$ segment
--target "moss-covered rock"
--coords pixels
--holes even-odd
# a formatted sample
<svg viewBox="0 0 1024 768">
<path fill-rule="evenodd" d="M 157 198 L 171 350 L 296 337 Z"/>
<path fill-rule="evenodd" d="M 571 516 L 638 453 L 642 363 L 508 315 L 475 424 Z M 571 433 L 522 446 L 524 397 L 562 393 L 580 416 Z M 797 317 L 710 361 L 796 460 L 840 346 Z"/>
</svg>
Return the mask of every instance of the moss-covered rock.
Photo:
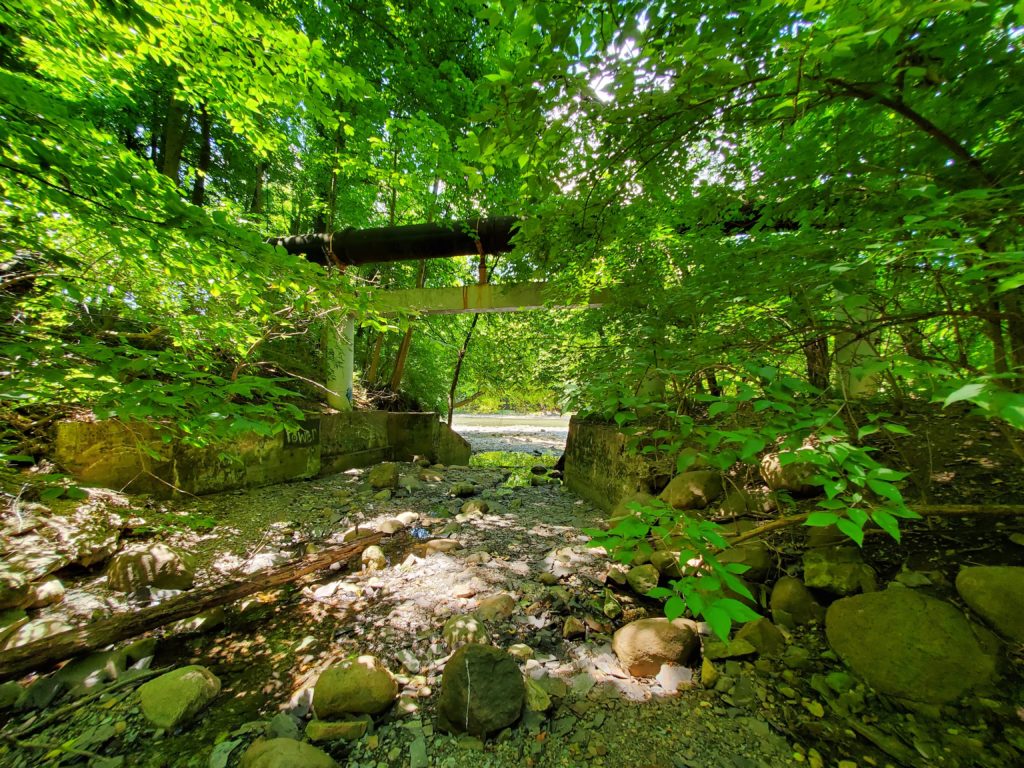
<svg viewBox="0 0 1024 768">
<path fill-rule="evenodd" d="M 658 497 L 675 509 L 704 509 L 723 494 L 723 484 L 721 475 L 717 472 L 708 470 L 700 470 L 681 473 L 674 477 Z"/>
<path fill-rule="evenodd" d="M 439 705 L 439 723 L 445 730 L 463 732 L 480 736 L 500 730 L 514 723 L 522 712 L 526 696 L 526 689 L 522 674 L 515 659 L 502 649 L 480 644 L 469 644 L 460 648 L 446 664 L 442 677 Z"/>
<path fill-rule="evenodd" d="M 987 686 L 995 678 L 996 658 L 980 642 L 974 628 L 959 610 L 950 604 L 906 588 L 895 587 L 884 591 L 864 594 L 838 600 L 829 607 L 826 616 L 826 634 L 831 647 L 853 671 L 864 679 L 878 692 L 917 702 L 940 704 L 954 701 L 967 692 Z"/>
<path fill-rule="evenodd" d="M 341 719 L 339 716 L 354 714 L 378 714 L 392 705 L 398 694 L 398 685 L 393 675 L 374 656 L 364 655 L 331 667 L 322 673 L 314 687 L 313 704 L 317 717 L 323 720 Z"/>
<path fill-rule="evenodd" d="M 259 739 L 251 745 L 242 756 L 239 768 L 338 768 L 336 761 L 321 750 L 309 744 L 289 738 Z"/>
<path fill-rule="evenodd" d="M 203 666 L 194 665 L 173 670 L 142 685 L 139 690 L 143 715 L 154 725 L 160 728 L 171 729 L 187 723 L 210 704 L 221 690 L 220 680 Z"/>
<path fill-rule="evenodd" d="M 1024 567 L 1008 566 L 977 566 L 963 568 L 957 575 L 956 588 L 961 597 L 974 612 L 999 633 L 1008 639 L 1018 643 L 1024 643 Z"/>
</svg>

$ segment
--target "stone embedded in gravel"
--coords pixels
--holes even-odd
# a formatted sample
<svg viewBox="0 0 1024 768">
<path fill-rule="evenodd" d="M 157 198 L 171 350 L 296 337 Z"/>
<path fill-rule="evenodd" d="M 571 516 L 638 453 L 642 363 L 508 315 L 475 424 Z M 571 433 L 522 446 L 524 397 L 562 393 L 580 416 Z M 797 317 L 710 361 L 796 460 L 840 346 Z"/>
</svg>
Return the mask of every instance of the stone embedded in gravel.
<svg viewBox="0 0 1024 768">
<path fill-rule="evenodd" d="M 780 657 L 784 652 L 786 645 L 785 638 L 780 630 L 766 618 L 761 618 L 744 625 L 737 633 L 734 640 L 747 641 L 755 648 L 760 656 L 774 658 Z"/>
<path fill-rule="evenodd" d="M 438 706 L 440 726 L 447 730 L 481 736 L 500 730 L 514 723 L 522 712 L 526 697 L 526 686 L 516 660 L 503 650 L 488 645 L 470 644 L 462 647 L 450 658 L 444 669 Z"/>
<path fill-rule="evenodd" d="M 820 492 L 821 487 L 810 482 L 811 477 L 818 471 L 814 465 L 805 462 L 793 461 L 783 464 L 781 458 L 786 452 L 781 453 L 769 453 L 762 458 L 760 465 L 760 474 L 765 482 L 772 491 L 786 491 L 796 496 L 809 496 Z"/>
<path fill-rule="evenodd" d="M 626 579 L 630 587 L 639 594 L 643 595 L 658 586 L 659 579 L 660 575 L 658 569 L 653 565 L 647 564 L 633 567 L 627 572 Z"/>
<path fill-rule="evenodd" d="M 456 540 L 452 539 L 433 539 L 425 542 L 417 547 L 417 551 L 423 552 L 423 556 L 428 556 L 438 554 L 447 554 L 464 548 L 462 544 Z"/>
<path fill-rule="evenodd" d="M 674 477 L 658 497 L 675 509 L 701 509 L 705 508 L 723 493 L 723 485 L 721 476 L 718 472 L 707 470 L 700 470 L 681 473 Z"/>
<path fill-rule="evenodd" d="M 221 690 L 220 680 L 203 666 L 193 665 L 173 670 L 142 685 L 139 690 L 142 711 L 145 717 L 154 725 L 160 728 L 171 729 L 187 723 L 208 706 Z"/>
<path fill-rule="evenodd" d="M 399 531 L 404 530 L 407 526 L 400 520 L 396 518 L 391 518 L 383 521 L 375 526 L 377 531 L 389 535 L 393 534 Z"/>
<path fill-rule="evenodd" d="M 51 617 L 32 620 L 20 626 L 4 640 L 2 648 L 6 650 L 47 638 L 74 629 L 71 625 L 58 618 Z"/>
<path fill-rule="evenodd" d="M 110 589 L 122 592 L 131 592 L 146 587 L 172 590 L 184 590 L 192 587 L 194 580 L 194 560 L 190 555 L 160 543 L 156 543 L 120 552 L 111 559 L 107 572 L 107 584 Z"/>
<path fill-rule="evenodd" d="M 526 710 L 534 712 L 540 712 L 547 711 L 552 705 L 551 697 L 542 685 L 532 678 L 526 677 L 524 680 L 526 688 L 525 700 L 526 704 Z"/>
<path fill-rule="evenodd" d="M 769 603 L 774 623 L 788 627 L 800 626 L 821 621 L 824 615 L 824 610 L 816 601 L 804 584 L 799 579 L 789 576 L 784 576 L 777 581 L 772 590 Z"/>
<path fill-rule="evenodd" d="M 574 616 L 570 616 L 565 619 L 562 631 L 562 635 L 563 639 L 572 639 L 585 636 L 587 627 L 582 620 Z"/>
<path fill-rule="evenodd" d="M 612 648 L 622 667 L 634 676 L 651 677 L 656 676 L 664 663 L 685 664 L 690 658 L 698 644 L 696 625 L 691 620 L 677 619 L 671 622 L 666 618 L 649 618 L 635 621 L 620 628 L 613 636 Z"/>
<path fill-rule="evenodd" d="M 337 719 L 339 715 L 360 714 L 378 714 L 391 706 L 398 694 L 398 685 L 393 675 L 374 656 L 364 655 L 331 667 L 322 673 L 314 687 L 313 706 L 318 718 L 325 720 Z"/>
<path fill-rule="evenodd" d="M 454 497 L 459 497 L 463 498 L 472 496 L 477 493 L 477 487 L 471 483 L 461 482 L 451 486 L 449 490 L 449 494 Z"/>
<path fill-rule="evenodd" d="M 287 738 L 261 739 L 254 742 L 243 755 L 239 764 L 240 768 L 339 768 L 334 759 L 321 750 L 307 743 Z"/>
<path fill-rule="evenodd" d="M 452 615 L 445 623 L 442 630 L 442 636 L 449 649 L 454 650 L 464 645 L 471 643 L 486 644 L 489 640 L 489 636 L 481 619 L 473 614 L 468 615 Z"/>
<path fill-rule="evenodd" d="M 487 501 L 480 499 L 472 499 L 463 503 L 460 508 L 460 514 L 465 515 L 483 514 L 488 512 L 490 508 Z"/>
<path fill-rule="evenodd" d="M 6 562 L 0 560 L 0 609 L 23 607 L 29 595 L 30 585 L 29 574 L 23 569 Z"/>
<path fill-rule="evenodd" d="M 528 645 L 520 643 L 510 645 L 507 650 L 510 655 L 517 659 L 525 661 L 534 658 L 534 650 Z"/>
<path fill-rule="evenodd" d="M 365 548 L 361 555 L 361 562 L 362 566 L 365 571 L 376 571 L 383 570 L 387 564 L 387 559 L 382 549 L 376 545 L 372 545 Z"/>
<path fill-rule="evenodd" d="M 996 676 L 996 657 L 980 643 L 973 626 L 957 608 L 950 604 L 908 588 L 893 587 L 884 591 L 864 594 L 838 600 L 828 608 L 825 627 L 829 644 L 848 666 L 878 692 L 917 702 L 942 704 L 954 701 L 969 691 L 986 687 Z"/>
<path fill-rule="evenodd" d="M 385 462 L 372 467 L 368 475 L 368 480 L 370 485 L 374 490 L 391 489 L 397 486 L 399 478 L 399 468 L 397 464 L 389 462 Z"/>
<path fill-rule="evenodd" d="M 999 633 L 1008 639 L 1018 643 L 1024 643 L 1024 567 L 1014 566 L 975 566 L 962 568 L 956 578 L 956 588 L 960 596 L 974 612 Z"/>
<path fill-rule="evenodd" d="M 705 659 L 716 660 L 739 658 L 757 653 L 757 649 L 748 640 L 734 637 L 727 644 L 716 637 L 709 637 L 704 640 L 702 652 Z"/>
<path fill-rule="evenodd" d="M 484 621 L 493 621 L 499 619 L 507 618 L 515 612 L 517 605 L 516 599 L 511 595 L 507 593 L 498 593 L 481 598 L 478 602 L 475 613 Z"/>
<path fill-rule="evenodd" d="M 417 512 L 407 511 L 396 515 L 396 519 L 405 526 L 410 526 L 419 521 L 420 516 Z"/>
<path fill-rule="evenodd" d="M 366 714 L 363 718 L 341 721 L 312 720 L 305 726 L 305 735 L 312 742 L 322 742 L 340 740 L 350 741 L 359 739 L 365 734 L 372 723 L 372 718 Z"/>
<path fill-rule="evenodd" d="M 279 712 L 270 720 L 268 730 L 271 738 L 285 738 L 298 739 L 300 735 L 300 723 L 298 718 L 285 712 Z"/>
<path fill-rule="evenodd" d="M 804 583 L 809 587 L 820 588 L 839 595 L 849 595 L 859 592 L 872 592 L 878 589 L 874 570 L 864 562 L 859 547 L 830 547 L 810 550 L 805 553 L 803 558 L 804 574 Z"/>
<path fill-rule="evenodd" d="M 65 595 L 65 588 L 60 579 L 52 576 L 31 584 L 27 600 L 27 608 L 41 608 L 61 602 Z"/>
</svg>

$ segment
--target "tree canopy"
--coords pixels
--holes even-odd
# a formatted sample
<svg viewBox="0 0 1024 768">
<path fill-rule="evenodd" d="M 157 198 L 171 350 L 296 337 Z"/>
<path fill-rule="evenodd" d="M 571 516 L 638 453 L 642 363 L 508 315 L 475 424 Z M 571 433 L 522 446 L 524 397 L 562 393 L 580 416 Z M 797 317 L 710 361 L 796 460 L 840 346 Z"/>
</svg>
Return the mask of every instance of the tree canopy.
<svg viewBox="0 0 1024 768">
<path fill-rule="evenodd" d="M 514 402 L 592 408 L 610 417 L 635 407 L 652 370 L 668 382 L 669 401 L 752 393 L 790 378 L 816 392 L 869 385 L 890 396 L 965 399 L 1014 427 L 1024 426 L 1021 223 L 1022 12 L 1020 4 L 909 0 L 897 2 L 508 2 L 441 0 L 414 3 L 266 2 L 1 2 L 0 237 L 3 249 L 0 401 L 13 422 L 34 421 L 39 408 L 88 408 L 100 416 L 168 420 L 198 440 L 233 430 L 277 430 L 319 393 L 317 350 L 322 324 L 350 312 L 358 313 L 357 359 L 365 380 L 403 384 L 425 406 L 441 407 L 470 318 L 423 321 L 410 342 L 400 333 L 410 320 L 376 316 L 370 287 L 458 284 L 476 278 L 475 258 L 327 271 L 264 244 L 269 236 L 496 215 L 522 217 L 516 250 L 489 260 L 493 280 L 548 279 L 571 298 L 597 287 L 615 288 L 616 301 L 603 311 L 491 318 L 477 329 L 458 396 L 506 385 Z"/>
</svg>

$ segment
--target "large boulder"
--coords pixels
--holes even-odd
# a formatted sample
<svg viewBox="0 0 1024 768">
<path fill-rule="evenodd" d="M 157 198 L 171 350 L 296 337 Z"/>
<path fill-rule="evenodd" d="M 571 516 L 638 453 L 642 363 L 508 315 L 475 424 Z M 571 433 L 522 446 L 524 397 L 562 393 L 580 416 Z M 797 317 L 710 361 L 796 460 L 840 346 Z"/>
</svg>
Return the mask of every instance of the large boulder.
<svg viewBox="0 0 1024 768">
<path fill-rule="evenodd" d="M 906 588 L 893 587 L 884 591 L 863 594 L 838 600 L 829 607 L 826 616 L 826 632 L 829 644 L 848 666 L 878 692 L 916 702 L 942 704 L 954 701 L 967 692 L 986 687 L 995 677 L 996 659 L 991 650 L 980 642 L 975 629 L 959 610 L 950 604 Z"/>
<path fill-rule="evenodd" d="M 158 589 L 183 590 L 191 588 L 194 581 L 194 561 L 191 555 L 170 547 L 161 543 L 156 543 L 123 551 L 111 559 L 107 572 L 108 587 L 113 590 L 123 592 L 131 592 L 147 587 L 153 587 Z"/>
<path fill-rule="evenodd" d="M 352 660 L 348 660 L 329 668 L 322 673 L 314 687 L 313 706 L 318 718 L 323 720 L 344 719 L 343 715 L 358 714 L 378 714 L 392 705 L 398 694 L 398 685 L 393 675 L 374 656 L 364 655 Z"/>
<path fill-rule="evenodd" d="M 840 595 L 849 595 L 859 592 L 871 592 L 877 590 L 877 585 L 874 570 L 864 562 L 859 547 L 831 547 L 810 550 L 805 553 L 803 559 L 805 586 L 819 588 Z"/>
<path fill-rule="evenodd" d="M 309 744 L 289 738 L 275 738 L 273 739 L 259 739 L 250 746 L 243 755 L 240 762 L 240 768 L 338 768 L 336 761 L 321 750 Z"/>
<path fill-rule="evenodd" d="M 722 477 L 718 472 L 707 470 L 700 470 L 681 473 L 673 478 L 658 497 L 675 509 L 702 509 L 722 495 L 723 489 Z"/>
<path fill-rule="evenodd" d="M 772 491 L 785 491 L 795 496 L 811 496 L 820 492 L 821 488 L 811 482 L 811 478 L 815 475 L 817 470 L 815 466 L 806 462 L 792 461 L 784 464 L 782 458 L 787 452 L 781 453 L 769 453 L 763 457 L 760 463 L 760 473 L 764 481 Z"/>
<path fill-rule="evenodd" d="M 390 489 L 397 487 L 400 475 L 398 464 L 387 462 L 374 466 L 370 471 L 368 477 L 370 486 L 375 490 Z"/>
<path fill-rule="evenodd" d="M 622 667 L 632 675 L 647 677 L 657 675 L 663 664 L 685 664 L 698 646 L 698 636 L 694 622 L 682 618 L 670 622 L 667 618 L 649 618 L 635 621 L 620 628 L 613 636 L 612 648 Z"/>
<path fill-rule="evenodd" d="M 962 568 L 956 579 L 956 588 L 961 597 L 974 612 L 999 633 L 1008 639 L 1018 643 L 1024 643 L 1024 567 L 1014 566 L 975 566 Z"/>
<path fill-rule="evenodd" d="M 820 622 L 824 614 L 824 610 L 815 600 L 805 585 L 797 578 L 790 576 L 784 576 L 775 583 L 770 596 L 769 604 L 774 622 L 785 627 L 791 627 L 809 624 L 816 621 Z"/>
<path fill-rule="evenodd" d="M 154 725 L 160 728 L 169 729 L 177 727 L 190 721 L 210 703 L 219 693 L 221 689 L 220 680 L 203 666 L 193 665 L 173 670 L 142 685 L 139 690 L 143 715 Z"/>
<path fill-rule="evenodd" d="M 443 672 L 438 707 L 440 725 L 449 731 L 464 732 L 480 736 L 500 730 L 514 723 L 522 712 L 526 696 L 526 689 L 522 674 L 515 659 L 503 649 L 479 644 L 469 644 L 461 647 L 448 661 Z"/>
</svg>

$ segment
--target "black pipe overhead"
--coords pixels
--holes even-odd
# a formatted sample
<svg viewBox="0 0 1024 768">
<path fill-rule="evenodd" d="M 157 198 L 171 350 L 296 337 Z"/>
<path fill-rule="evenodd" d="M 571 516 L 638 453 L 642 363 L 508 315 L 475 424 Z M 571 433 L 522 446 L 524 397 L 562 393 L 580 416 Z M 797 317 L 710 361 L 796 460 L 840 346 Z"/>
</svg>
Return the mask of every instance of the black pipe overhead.
<svg viewBox="0 0 1024 768">
<path fill-rule="evenodd" d="M 355 265 L 391 261 L 400 261 L 507 252 L 512 249 L 511 240 L 518 222 L 515 217 L 496 217 L 445 224 L 420 224 L 357 230 L 349 229 L 335 232 L 270 238 L 268 243 L 282 247 L 291 254 L 300 255 L 318 264 Z"/>
</svg>

